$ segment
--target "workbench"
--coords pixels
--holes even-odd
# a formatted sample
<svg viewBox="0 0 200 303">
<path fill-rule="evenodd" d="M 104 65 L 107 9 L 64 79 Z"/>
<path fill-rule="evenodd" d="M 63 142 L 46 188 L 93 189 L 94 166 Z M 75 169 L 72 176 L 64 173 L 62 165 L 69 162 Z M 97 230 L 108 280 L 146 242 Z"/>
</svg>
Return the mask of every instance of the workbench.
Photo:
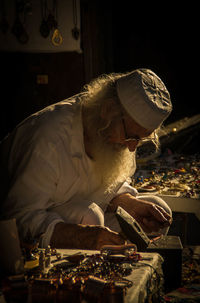
<svg viewBox="0 0 200 303">
<path fill-rule="evenodd" d="M 101 295 L 93 301 L 85 299 L 84 303 L 106 303 L 110 302 L 117 303 L 133 303 L 160 302 L 158 301 L 152 301 L 152 297 L 162 295 L 163 278 L 162 271 L 162 264 L 163 260 L 161 256 L 157 253 L 148 253 L 139 253 L 141 257 L 139 261 L 134 263 L 132 267 L 132 272 L 125 278 L 132 282 L 132 286 L 125 289 L 125 291 L 109 293 L 108 295 L 103 294 L 104 290 Z M 12 295 L 12 291 L 8 291 L 3 294 L 6 300 L 6 303 L 13 302 L 33 302 L 31 303 L 38 302 L 71 302 L 73 296 L 73 303 L 83 303 L 82 295 L 77 292 L 71 295 L 69 291 L 64 294 L 62 291 L 59 294 L 59 288 L 53 290 L 50 284 L 48 289 L 43 286 L 37 285 L 37 288 L 33 291 L 34 287 L 27 287 L 27 290 L 20 291 L 20 288 L 14 290 L 14 298 Z M 66 249 L 62 250 L 58 249 L 57 251 L 61 256 L 65 255 L 73 255 L 78 253 L 90 255 L 99 254 L 99 251 L 85 250 L 78 250 Z M 66 294 L 68 297 L 66 299 Z"/>
</svg>

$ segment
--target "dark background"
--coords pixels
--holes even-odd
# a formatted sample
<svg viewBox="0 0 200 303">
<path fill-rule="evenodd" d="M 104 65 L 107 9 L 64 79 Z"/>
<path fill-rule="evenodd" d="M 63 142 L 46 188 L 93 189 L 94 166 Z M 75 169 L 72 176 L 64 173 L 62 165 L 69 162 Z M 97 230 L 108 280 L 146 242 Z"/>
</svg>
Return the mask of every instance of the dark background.
<svg viewBox="0 0 200 303">
<path fill-rule="evenodd" d="M 103 73 L 128 71 L 140 67 L 152 68 L 162 79 L 170 92 L 174 108 L 173 112 L 167 120 L 166 124 L 185 117 L 190 117 L 199 113 L 198 102 L 198 53 L 197 48 L 199 37 L 197 24 L 198 20 L 198 8 L 187 3 L 175 6 L 167 2 L 137 4 L 133 1 L 109 1 L 81 0 L 81 43 L 82 53 L 71 52 L 40 54 L 5 52 L 0 52 L 1 80 L 1 130 L 0 139 L 18 123 L 28 115 L 48 105 L 66 98 L 80 91 L 83 85 L 95 77 Z M 47 85 L 38 85 L 36 81 L 37 74 L 48 74 L 49 81 Z"/>
</svg>

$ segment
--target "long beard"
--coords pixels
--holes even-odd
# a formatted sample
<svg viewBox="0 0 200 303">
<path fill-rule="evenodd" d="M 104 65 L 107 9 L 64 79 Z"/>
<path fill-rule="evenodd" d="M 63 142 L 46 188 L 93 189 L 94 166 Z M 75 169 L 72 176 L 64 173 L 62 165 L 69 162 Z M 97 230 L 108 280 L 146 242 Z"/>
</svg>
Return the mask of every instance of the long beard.
<svg viewBox="0 0 200 303">
<path fill-rule="evenodd" d="M 104 191 L 109 193 L 113 191 L 117 187 L 134 174 L 135 170 L 135 153 L 130 151 L 122 146 L 118 144 L 113 144 L 105 142 L 105 139 L 103 139 L 99 136 L 95 142 L 92 147 L 92 151 L 94 162 L 94 168 L 98 179 L 100 179 L 101 185 L 104 189 Z"/>
</svg>

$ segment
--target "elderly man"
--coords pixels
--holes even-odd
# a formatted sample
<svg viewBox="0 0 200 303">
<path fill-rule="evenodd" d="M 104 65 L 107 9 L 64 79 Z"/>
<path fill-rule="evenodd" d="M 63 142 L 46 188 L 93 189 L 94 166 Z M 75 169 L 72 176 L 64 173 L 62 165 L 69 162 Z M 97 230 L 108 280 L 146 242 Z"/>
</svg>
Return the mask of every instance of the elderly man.
<svg viewBox="0 0 200 303">
<path fill-rule="evenodd" d="M 16 128 L 1 144 L 1 219 L 16 218 L 20 237 L 24 243 L 30 238 L 38 240 L 42 248 L 50 244 L 55 247 L 72 248 L 98 249 L 105 244 L 123 244 L 124 240 L 119 233 L 114 214 L 117 207 L 121 206 L 137 220 L 146 233 L 158 231 L 169 227 L 171 220 L 171 211 L 165 202 L 157 197 L 137 197 L 137 191 L 128 183 L 136 168 L 135 159 L 136 148 L 142 141 L 151 140 L 158 144 L 156 131 L 171 112 L 172 108 L 169 93 L 160 78 L 153 71 L 146 69 L 139 69 L 129 73 L 104 75 L 94 80 L 79 94 L 61 102 L 52 105 L 30 116 L 20 124 Z"/>
</svg>

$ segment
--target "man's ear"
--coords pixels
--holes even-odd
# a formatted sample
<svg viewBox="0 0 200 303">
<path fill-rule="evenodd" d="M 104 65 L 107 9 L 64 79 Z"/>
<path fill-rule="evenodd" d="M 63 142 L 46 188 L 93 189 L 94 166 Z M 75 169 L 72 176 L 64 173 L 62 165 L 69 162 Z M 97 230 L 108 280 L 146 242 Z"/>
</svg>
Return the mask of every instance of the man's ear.
<svg viewBox="0 0 200 303">
<path fill-rule="evenodd" d="M 108 100 L 107 102 L 103 104 L 100 111 L 100 115 L 102 119 L 106 120 L 110 120 L 113 115 L 113 111 L 115 104 L 114 100 Z"/>
</svg>

